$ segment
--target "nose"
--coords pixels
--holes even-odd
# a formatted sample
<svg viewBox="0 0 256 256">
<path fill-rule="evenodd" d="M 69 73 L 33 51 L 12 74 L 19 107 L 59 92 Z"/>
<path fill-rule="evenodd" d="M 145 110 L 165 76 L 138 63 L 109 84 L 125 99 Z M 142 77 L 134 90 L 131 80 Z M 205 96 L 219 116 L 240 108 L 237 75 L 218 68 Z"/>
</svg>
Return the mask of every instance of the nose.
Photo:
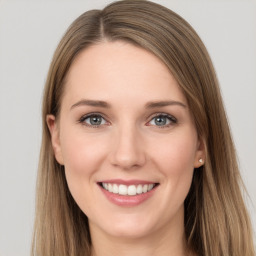
<svg viewBox="0 0 256 256">
<path fill-rule="evenodd" d="M 143 141 L 139 132 L 134 128 L 129 128 L 127 127 L 123 129 L 119 129 L 113 137 L 112 144 L 112 148 L 110 156 L 110 160 L 112 165 L 120 168 L 124 170 L 128 170 L 141 167 L 145 164 L 146 160 L 146 156 L 144 148 Z"/>
</svg>

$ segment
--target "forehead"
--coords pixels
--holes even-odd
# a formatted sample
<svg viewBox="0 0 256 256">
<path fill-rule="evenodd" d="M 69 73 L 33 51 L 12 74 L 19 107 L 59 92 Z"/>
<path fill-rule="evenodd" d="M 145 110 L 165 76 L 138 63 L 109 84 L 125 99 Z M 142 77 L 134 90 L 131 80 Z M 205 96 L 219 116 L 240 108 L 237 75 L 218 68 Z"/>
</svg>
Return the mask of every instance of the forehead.
<svg viewBox="0 0 256 256">
<path fill-rule="evenodd" d="M 82 97 L 91 98 L 96 98 L 102 100 L 106 100 L 114 98 L 117 96 L 124 101 L 130 99 L 143 101 L 144 100 L 158 100 L 164 97 L 167 99 L 174 98 L 185 101 L 185 98 L 181 90 L 179 85 L 166 66 L 161 60 L 151 53 L 141 48 L 125 42 L 118 41 L 116 42 L 104 42 L 93 45 L 81 52 L 73 62 L 67 75 L 65 93 L 70 100 L 74 100 Z"/>
</svg>

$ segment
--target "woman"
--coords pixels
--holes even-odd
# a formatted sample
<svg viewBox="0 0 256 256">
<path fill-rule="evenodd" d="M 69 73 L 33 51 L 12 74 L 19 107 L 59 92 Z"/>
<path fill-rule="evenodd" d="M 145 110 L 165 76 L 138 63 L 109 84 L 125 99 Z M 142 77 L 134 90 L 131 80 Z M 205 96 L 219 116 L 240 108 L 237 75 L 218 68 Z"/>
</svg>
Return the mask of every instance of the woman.
<svg viewBox="0 0 256 256">
<path fill-rule="evenodd" d="M 134 0 L 115 2 L 101 11 L 93 10 L 85 13 L 73 22 L 58 46 L 53 58 L 46 83 L 43 104 L 43 135 L 38 177 L 37 207 L 32 255 L 166 255 L 233 255 L 254 255 L 251 227 L 240 189 L 242 184 L 236 160 L 234 148 L 213 66 L 204 45 L 190 25 L 175 13 L 155 3 Z"/>
</svg>

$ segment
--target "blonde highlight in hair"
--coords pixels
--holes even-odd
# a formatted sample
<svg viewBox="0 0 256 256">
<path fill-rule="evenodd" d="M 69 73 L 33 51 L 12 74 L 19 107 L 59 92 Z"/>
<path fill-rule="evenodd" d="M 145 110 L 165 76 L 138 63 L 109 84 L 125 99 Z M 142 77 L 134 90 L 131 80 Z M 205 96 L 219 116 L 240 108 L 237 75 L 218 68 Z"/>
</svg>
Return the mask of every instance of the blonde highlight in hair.
<svg viewBox="0 0 256 256">
<path fill-rule="evenodd" d="M 212 63 L 204 45 L 192 27 L 178 15 L 170 10 L 158 4 L 142 0 L 126 0 L 116 2 L 101 10 L 94 10 L 84 13 L 73 22 L 58 45 L 49 70 L 44 92 L 42 115 L 43 127 L 42 141 L 38 174 L 36 214 L 33 245 L 31 255 L 44 256 L 62 256 L 67 255 L 71 256 L 90 255 L 91 242 L 87 218 L 77 205 L 69 192 L 65 177 L 64 167 L 58 164 L 55 158 L 51 143 L 51 136 L 46 123 L 46 115 L 52 114 L 58 117 L 61 106 L 61 101 L 65 88 L 65 79 L 72 63 L 79 53 L 91 45 L 106 41 L 113 41 L 122 40 L 143 48 L 153 53 L 164 62 L 178 82 L 186 97 L 197 128 L 198 135 L 204 141 L 206 152 L 205 166 L 195 169 L 191 187 L 185 202 L 185 230 L 188 246 L 196 255 L 213 256 L 251 256 L 255 255 L 253 246 L 251 225 L 241 192 L 243 187 L 237 163 L 235 150 L 225 112 L 218 83 Z"/>
</svg>

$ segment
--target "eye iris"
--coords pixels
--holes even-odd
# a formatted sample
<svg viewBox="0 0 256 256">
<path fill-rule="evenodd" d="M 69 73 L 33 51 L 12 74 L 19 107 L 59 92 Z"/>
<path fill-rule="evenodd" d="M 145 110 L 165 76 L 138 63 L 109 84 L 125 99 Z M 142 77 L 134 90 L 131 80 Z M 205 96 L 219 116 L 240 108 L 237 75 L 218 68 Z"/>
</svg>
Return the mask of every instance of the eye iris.
<svg viewBox="0 0 256 256">
<path fill-rule="evenodd" d="M 90 124 L 93 125 L 100 125 L 102 121 L 102 117 L 98 116 L 91 116 L 90 119 Z"/>
<path fill-rule="evenodd" d="M 159 116 L 155 118 L 155 124 L 159 126 L 166 125 L 167 122 L 166 117 L 162 116 Z"/>
</svg>

